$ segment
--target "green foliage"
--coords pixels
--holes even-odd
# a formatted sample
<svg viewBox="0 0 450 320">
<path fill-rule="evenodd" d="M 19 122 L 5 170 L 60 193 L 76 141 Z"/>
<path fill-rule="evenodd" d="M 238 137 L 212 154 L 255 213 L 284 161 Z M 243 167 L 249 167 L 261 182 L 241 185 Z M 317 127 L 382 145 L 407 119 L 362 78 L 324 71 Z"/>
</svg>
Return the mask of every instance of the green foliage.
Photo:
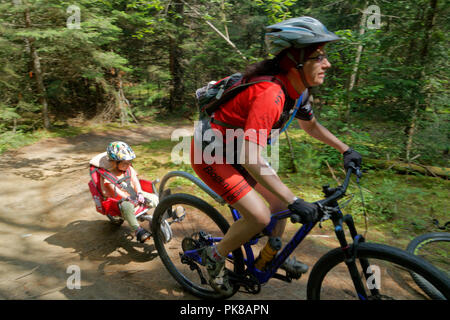
<svg viewBox="0 0 450 320">
<path fill-rule="evenodd" d="M 428 28 L 427 19 L 432 13 L 431 2 L 422 0 L 386 2 L 379 3 L 382 13 L 380 30 L 360 29 L 362 14 L 366 1 L 317 1 L 269 0 L 265 1 L 195 0 L 183 3 L 166 0 L 126 0 L 77 1 L 81 16 L 81 29 L 68 29 L 66 25 L 70 1 L 42 1 L 30 0 L 17 7 L 10 1 L 0 2 L 0 133 L 14 130 L 24 132 L 36 130 L 42 126 L 40 98 L 37 94 L 35 77 L 27 41 L 33 41 L 40 59 L 51 119 L 56 121 L 82 114 L 86 117 L 93 117 L 107 108 L 115 97 L 119 70 L 127 99 L 131 102 L 134 114 L 140 119 L 166 114 L 172 107 L 178 115 L 195 113 L 193 92 L 206 83 L 245 69 L 247 65 L 267 57 L 264 39 L 265 26 L 293 17 L 305 15 L 317 18 L 340 36 L 341 41 L 326 46 L 332 68 L 327 71 L 325 84 L 312 90 L 318 102 L 314 105 L 316 117 L 339 138 L 354 147 L 366 157 L 403 159 L 414 108 L 417 104 L 420 108 L 411 153 L 417 163 L 448 166 L 449 63 L 446 36 L 449 26 L 446 20 L 450 10 L 444 1 L 438 1 L 432 29 Z M 340 155 L 328 147 L 322 147 L 319 152 L 302 145 L 294 151 L 304 156 L 293 164 L 288 157 L 280 163 L 285 170 L 325 168 L 324 157 L 331 166 L 341 165 Z M 31 27 L 25 27 L 24 10 L 30 10 Z M 348 89 L 352 74 L 357 78 L 353 90 Z M 234 44 L 235 48 L 214 30 L 211 24 Z M 359 62 L 355 58 L 360 44 L 363 50 Z"/>
<path fill-rule="evenodd" d="M 253 1 L 259 6 L 263 8 L 267 15 L 269 19 L 269 23 L 277 23 L 292 17 L 292 13 L 290 11 L 290 7 L 294 5 L 296 1 L 288 0 L 265 0 L 267 1 L 259 0 Z"/>
</svg>

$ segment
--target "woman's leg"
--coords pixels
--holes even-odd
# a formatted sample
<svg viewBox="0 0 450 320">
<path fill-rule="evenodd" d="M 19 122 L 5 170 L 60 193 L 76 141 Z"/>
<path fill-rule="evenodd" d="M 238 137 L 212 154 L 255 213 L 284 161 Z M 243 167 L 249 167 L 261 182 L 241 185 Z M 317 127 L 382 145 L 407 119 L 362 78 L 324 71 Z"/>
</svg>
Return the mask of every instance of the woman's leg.
<svg viewBox="0 0 450 320">
<path fill-rule="evenodd" d="M 260 184 L 253 186 L 264 198 L 269 204 L 271 213 L 275 213 L 281 211 L 286 210 L 287 206 L 278 198 L 275 195 Z M 308 266 L 300 261 L 296 260 L 295 256 L 291 257 L 288 257 L 280 268 L 285 270 L 294 278 L 298 279 L 300 276 L 308 271 Z M 278 221 L 271 235 L 273 237 L 282 237 L 286 226 L 287 219 L 283 219 Z"/>
<path fill-rule="evenodd" d="M 253 187 L 255 190 L 262 195 L 269 205 L 270 211 L 271 214 L 282 211 L 287 209 L 287 207 L 282 200 L 281 200 L 259 183 Z M 273 237 L 281 237 L 285 229 L 287 219 L 283 219 L 278 221 L 271 235 Z"/>
<path fill-rule="evenodd" d="M 224 237 L 217 245 L 217 250 L 220 255 L 224 257 L 232 251 L 238 248 L 243 244 L 248 241 L 254 236 L 263 230 L 270 222 L 270 210 L 256 191 L 253 189 L 232 205 L 241 214 L 242 218 L 232 224 Z"/>
</svg>

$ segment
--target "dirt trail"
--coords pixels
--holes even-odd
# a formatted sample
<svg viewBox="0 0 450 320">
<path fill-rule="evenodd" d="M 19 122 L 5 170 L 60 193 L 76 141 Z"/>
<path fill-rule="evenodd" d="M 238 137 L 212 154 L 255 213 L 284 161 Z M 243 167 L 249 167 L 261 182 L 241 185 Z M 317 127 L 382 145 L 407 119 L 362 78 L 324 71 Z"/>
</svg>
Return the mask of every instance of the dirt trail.
<svg viewBox="0 0 450 320">
<path fill-rule="evenodd" d="M 112 226 L 105 217 L 96 213 L 87 185 L 88 179 L 88 161 L 95 155 L 103 151 L 108 142 L 115 140 L 124 140 L 133 145 L 159 139 L 167 139 L 175 128 L 171 127 L 148 128 L 84 134 L 71 138 L 52 138 L 0 155 L 0 168 L 2 172 L 0 222 L 0 299 L 196 299 L 184 291 L 168 273 L 158 257 L 152 241 L 142 244 L 129 240 L 129 227 L 125 224 L 119 228 Z M 257 296 L 237 293 L 232 299 L 305 299 L 306 276 L 290 284 L 272 279 Z M 326 250 L 316 247 L 313 240 L 308 239 L 302 244 L 303 252 L 298 257 L 310 265 Z M 81 269 L 81 289 L 67 289 L 68 267 L 75 265 Z"/>
</svg>

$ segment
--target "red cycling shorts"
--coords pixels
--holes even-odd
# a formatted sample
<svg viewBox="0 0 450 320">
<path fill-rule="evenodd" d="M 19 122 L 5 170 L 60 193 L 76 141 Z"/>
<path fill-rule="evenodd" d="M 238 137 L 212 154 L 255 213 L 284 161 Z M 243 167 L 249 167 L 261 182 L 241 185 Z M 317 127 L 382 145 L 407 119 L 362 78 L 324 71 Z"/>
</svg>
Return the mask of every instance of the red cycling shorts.
<svg viewBox="0 0 450 320">
<path fill-rule="evenodd" d="M 242 165 L 225 163 L 227 162 L 223 158 L 223 163 L 219 164 L 220 163 L 207 164 L 202 161 L 201 163 L 195 163 L 194 158 L 194 153 L 197 148 L 192 138 L 191 143 L 190 157 L 191 159 L 191 165 L 193 169 L 200 178 L 206 184 L 215 192 L 223 198 L 228 204 L 232 205 L 247 194 L 257 183 L 255 179 L 250 175 Z"/>
</svg>

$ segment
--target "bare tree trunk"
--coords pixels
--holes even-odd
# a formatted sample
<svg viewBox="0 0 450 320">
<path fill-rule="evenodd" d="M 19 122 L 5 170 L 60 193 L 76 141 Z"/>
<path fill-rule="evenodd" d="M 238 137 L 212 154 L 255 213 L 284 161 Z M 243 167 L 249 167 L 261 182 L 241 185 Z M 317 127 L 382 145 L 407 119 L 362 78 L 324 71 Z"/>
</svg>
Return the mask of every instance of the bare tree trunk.
<svg viewBox="0 0 450 320">
<path fill-rule="evenodd" d="M 291 156 L 291 160 L 293 169 L 293 173 L 297 173 L 297 167 L 295 161 L 295 155 L 292 144 L 290 138 L 288 134 L 288 130 L 285 130 L 284 132 L 286 136 L 290 152 Z"/>
<path fill-rule="evenodd" d="M 227 39 L 231 38 L 229 37 L 229 33 L 228 31 L 226 18 L 225 11 L 225 5 L 224 0 L 222 0 L 221 3 L 222 19 L 225 31 L 225 35 L 227 38 Z"/>
<path fill-rule="evenodd" d="M 408 135 L 406 147 L 406 159 L 409 163 L 410 161 L 410 153 L 412 148 L 413 142 L 413 137 L 416 130 L 417 115 L 419 107 L 419 105 L 418 101 L 416 101 L 415 106 L 412 113 L 411 122 L 408 131 Z"/>
<path fill-rule="evenodd" d="M 122 127 L 123 126 L 130 123 L 129 122 L 128 115 L 130 115 L 135 122 L 139 123 L 138 121 L 133 114 L 131 108 L 129 101 L 125 96 L 123 88 L 123 81 L 122 76 L 124 73 L 123 71 L 119 71 L 117 72 L 113 72 L 117 74 L 116 87 L 116 104 L 118 108 L 119 113 Z"/>
<path fill-rule="evenodd" d="M 48 110 L 48 103 L 46 97 L 46 87 L 45 89 L 43 78 L 40 61 L 36 48 L 34 44 L 35 39 L 30 37 L 26 39 L 28 45 L 30 50 L 30 54 L 32 59 L 33 65 L 33 69 L 36 81 L 39 99 L 39 101 L 42 106 L 42 115 L 45 129 L 50 129 L 50 122 Z M 31 20 L 29 8 L 26 8 L 24 14 L 26 28 L 31 28 Z"/>
<path fill-rule="evenodd" d="M 183 17 L 184 11 L 184 3 L 173 3 L 172 5 L 176 14 L 171 18 L 177 30 L 175 35 L 169 35 L 169 55 L 170 63 L 171 85 L 170 97 L 169 110 L 171 112 L 177 107 L 181 106 L 183 103 L 184 86 L 183 85 L 183 71 L 181 63 L 182 56 L 182 52 L 181 45 L 183 41 L 183 37 L 181 33 L 181 29 L 183 25 L 183 18 L 176 17 L 176 15 Z"/>
<path fill-rule="evenodd" d="M 357 48 L 357 51 L 354 65 L 350 78 L 349 84 L 347 90 L 347 103 L 346 116 L 345 114 L 346 119 L 349 119 L 350 114 L 351 110 L 351 93 L 355 85 L 360 62 L 362 53 L 363 51 L 363 46 L 361 42 L 360 42 Z M 359 29 L 359 35 L 362 36 L 365 32 L 365 25 L 367 17 L 367 13 L 366 10 L 368 3 L 369 2 L 366 2 L 362 17 L 361 17 Z"/>
</svg>

